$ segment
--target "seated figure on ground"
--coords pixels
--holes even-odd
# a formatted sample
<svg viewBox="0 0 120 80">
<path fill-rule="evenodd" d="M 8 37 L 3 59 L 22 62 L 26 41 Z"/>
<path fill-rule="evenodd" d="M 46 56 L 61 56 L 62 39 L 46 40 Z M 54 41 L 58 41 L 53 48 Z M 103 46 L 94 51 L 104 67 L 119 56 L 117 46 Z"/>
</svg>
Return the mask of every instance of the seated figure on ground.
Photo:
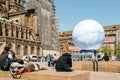
<svg viewBox="0 0 120 80">
<path fill-rule="evenodd" d="M 23 73 L 28 72 L 32 72 L 42 70 L 46 70 L 47 68 L 46 67 L 34 62 L 29 62 L 26 64 L 24 64 L 24 61 L 20 59 L 18 59 L 17 62 L 13 62 L 10 66 L 10 72 L 13 77 L 13 78 L 18 79 L 20 79 L 22 74 Z"/>
<path fill-rule="evenodd" d="M 38 64 L 34 62 L 29 62 L 26 64 L 26 68 L 31 68 L 33 72 L 34 71 L 45 70 L 48 70 L 46 69 L 48 68 L 43 65 Z"/>
<path fill-rule="evenodd" d="M 72 67 L 72 63 L 71 54 L 67 53 L 64 54 L 60 57 L 58 59 L 55 66 L 56 71 L 65 72 L 65 71 L 69 72 L 74 71 L 70 68 Z"/>
<path fill-rule="evenodd" d="M 109 61 L 109 55 L 108 57 L 107 53 L 105 53 L 102 59 L 102 60 L 107 61 Z"/>
<path fill-rule="evenodd" d="M 9 67 L 11 63 L 16 61 L 15 53 L 11 50 L 11 46 L 7 45 L 4 47 L 4 49 L 0 56 L 0 61 L 1 65 L 0 63 L 0 69 L 4 71 L 9 71 Z"/>
<path fill-rule="evenodd" d="M 52 66 L 54 67 L 56 63 L 58 58 L 56 54 L 54 54 L 51 62 Z"/>
</svg>

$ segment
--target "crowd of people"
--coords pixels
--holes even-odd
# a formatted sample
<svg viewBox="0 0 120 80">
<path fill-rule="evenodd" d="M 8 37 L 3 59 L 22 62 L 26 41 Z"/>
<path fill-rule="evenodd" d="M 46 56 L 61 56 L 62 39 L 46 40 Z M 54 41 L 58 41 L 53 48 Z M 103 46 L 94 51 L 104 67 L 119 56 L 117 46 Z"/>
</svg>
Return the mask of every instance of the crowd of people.
<svg viewBox="0 0 120 80">
<path fill-rule="evenodd" d="M 26 62 L 25 60 L 21 59 L 17 59 L 16 55 L 15 54 L 13 50 L 12 52 L 12 47 L 10 45 L 6 45 L 4 48 L 4 50 L 0 55 L 0 64 L 1 62 L 0 67 L 0 69 L 4 71 L 10 71 L 10 67 L 12 66 L 12 68 L 17 66 L 17 69 L 19 65 L 21 68 L 21 66 L 26 68 L 28 69 L 29 67 L 29 72 L 31 68 L 31 71 L 40 70 L 41 66 L 40 68 L 41 65 L 39 65 L 34 62 L 28 61 Z M 42 58 L 42 56 L 40 61 L 42 62 L 47 61 L 48 63 L 48 67 L 53 67 L 57 70 L 55 71 L 72 71 L 71 66 L 72 68 L 72 59 L 70 54 L 68 53 L 66 53 L 64 54 L 58 58 L 59 57 L 55 54 L 51 55 L 51 54 L 48 55 L 44 58 Z M 44 67 L 44 69 L 47 69 L 47 67 Z"/>
</svg>

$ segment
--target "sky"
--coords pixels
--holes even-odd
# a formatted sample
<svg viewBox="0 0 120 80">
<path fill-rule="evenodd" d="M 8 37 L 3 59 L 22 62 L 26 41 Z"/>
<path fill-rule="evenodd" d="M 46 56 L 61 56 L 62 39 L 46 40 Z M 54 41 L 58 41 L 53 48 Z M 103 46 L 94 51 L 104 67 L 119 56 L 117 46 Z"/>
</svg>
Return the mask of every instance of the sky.
<svg viewBox="0 0 120 80">
<path fill-rule="evenodd" d="M 98 22 L 103 26 L 113 25 L 116 24 L 120 24 L 120 0 L 54 0 L 54 2 L 56 9 L 56 17 L 58 18 L 59 22 L 59 31 L 62 31 L 73 30 L 78 23 L 83 20 L 90 19 L 94 20 Z"/>
</svg>

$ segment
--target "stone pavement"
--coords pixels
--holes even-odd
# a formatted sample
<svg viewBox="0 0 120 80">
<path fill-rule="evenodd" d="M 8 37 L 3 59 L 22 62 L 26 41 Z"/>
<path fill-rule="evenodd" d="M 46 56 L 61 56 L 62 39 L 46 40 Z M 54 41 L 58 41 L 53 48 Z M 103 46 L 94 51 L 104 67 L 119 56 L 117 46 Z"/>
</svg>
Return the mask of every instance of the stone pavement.
<svg viewBox="0 0 120 80">
<path fill-rule="evenodd" d="M 9 78 L 0 77 L 0 80 L 21 80 L 21 79 L 17 79 Z M 24 79 L 22 79 L 22 80 L 26 80 Z"/>
<path fill-rule="evenodd" d="M 90 71 L 90 80 L 120 80 L 120 73 L 108 72 L 96 72 Z"/>
<path fill-rule="evenodd" d="M 90 71 L 90 80 L 120 80 L 120 73 L 108 72 L 98 72 L 100 71 L 96 72 Z M 6 76 L 6 78 L 0 77 L 0 80 L 17 80 L 15 79 L 7 78 Z M 47 66 L 47 63 L 39 63 L 44 65 Z M 54 68 L 52 67 L 48 67 L 48 69 L 53 69 L 54 71 Z M 18 80 L 20 80 L 19 78 Z M 88 71 L 87 70 L 87 72 L 88 72 Z"/>
<path fill-rule="evenodd" d="M 120 73 L 112 73 L 112 72 L 93 72 L 93 71 L 90 71 L 90 80 L 120 80 Z M 3 78 L 3 77 L 0 77 L 0 80 L 16 80 L 16 79 L 10 79 L 10 78 Z M 18 79 L 17 79 L 18 80 Z"/>
<path fill-rule="evenodd" d="M 96 72 L 90 71 L 90 80 L 120 80 L 120 73 L 106 72 Z M 6 78 L 0 77 L 0 80 L 15 80 L 17 79 Z M 22 79 L 18 79 L 16 80 L 20 80 Z"/>
</svg>

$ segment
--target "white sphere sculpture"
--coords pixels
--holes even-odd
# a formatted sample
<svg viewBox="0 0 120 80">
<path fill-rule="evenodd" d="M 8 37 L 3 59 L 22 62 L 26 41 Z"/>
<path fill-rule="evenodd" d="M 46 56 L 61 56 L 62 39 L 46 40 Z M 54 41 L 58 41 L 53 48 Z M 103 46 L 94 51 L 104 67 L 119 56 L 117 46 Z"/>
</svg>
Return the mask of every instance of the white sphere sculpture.
<svg viewBox="0 0 120 80">
<path fill-rule="evenodd" d="M 72 38 L 74 43 L 77 48 L 78 46 L 78 49 L 83 50 L 96 50 L 102 46 L 105 36 L 105 33 L 103 27 L 97 22 L 93 20 L 84 20 L 80 22 L 75 26 L 75 27 L 72 33 Z"/>
</svg>

